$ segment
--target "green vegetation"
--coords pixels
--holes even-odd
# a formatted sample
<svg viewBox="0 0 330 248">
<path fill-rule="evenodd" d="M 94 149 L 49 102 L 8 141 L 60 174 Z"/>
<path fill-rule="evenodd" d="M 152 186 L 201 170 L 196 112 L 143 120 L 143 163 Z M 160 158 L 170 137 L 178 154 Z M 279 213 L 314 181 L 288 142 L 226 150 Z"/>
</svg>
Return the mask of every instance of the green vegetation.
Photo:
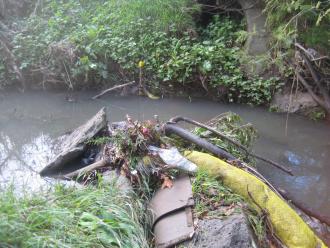
<svg viewBox="0 0 330 248">
<path fill-rule="evenodd" d="M 192 0 L 176 0 L 154 1 L 147 0 L 107 1 L 102 0 L 94 1 L 60 1 L 48 0 L 36 13 L 14 23 L 21 28 L 12 35 L 12 50 L 30 87 L 49 88 L 65 86 L 69 89 L 111 87 L 109 86 L 134 80 L 138 83 L 140 76 L 139 61 L 144 61 L 145 65 L 142 69 L 142 79 L 149 89 L 157 94 L 176 94 L 180 91 L 189 94 L 197 91 L 206 93 L 223 101 L 257 104 L 267 103 L 279 85 L 276 78 L 263 79 L 245 75 L 240 64 L 240 51 L 244 41 L 244 26 L 239 21 L 219 15 L 205 28 L 201 29 L 193 21 L 201 8 Z M 0 74 L 7 79 L 0 84 L 2 85 L 15 83 L 14 76 L 9 68 L 0 65 Z"/>
<path fill-rule="evenodd" d="M 57 186 L 55 190 L 46 194 L 15 196 L 12 189 L 1 191 L 0 196 L 0 246 L 4 247 L 76 247 L 118 247 L 129 248 L 134 247 L 138 248 L 143 247 L 148 247 L 146 240 L 146 234 L 142 222 L 144 215 L 143 205 L 137 200 L 124 195 L 113 185 L 100 185 L 96 187 L 90 186 L 81 189 L 69 188 L 62 186 Z"/>
<path fill-rule="evenodd" d="M 206 216 L 211 217 L 216 217 L 230 215 L 236 204 L 243 201 L 239 195 L 235 194 L 228 188 L 222 185 L 222 183 L 218 180 L 209 176 L 205 171 L 199 171 L 193 180 L 193 191 L 195 203 L 194 212 L 197 217 L 202 218 Z"/>
<path fill-rule="evenodd" d="M 266 4 L 265 10 L 267 14 L 267 22 L 274 35 L 274 41 L 279 47 L 277 48 L 290 48 L 293 42 L 298 41 L 303 43 L 307 46 L 318 50 L 322 50 L 326 52 L 329 50 L 330 38 L 330 1 L 315 1 L 299 0 L 295 1 L 283 0 L 278 1 L 276 0 L 265 0 Z"/>
<path fill-rule="evenodd" d="M 316 109 L 312 109 L 309 113 L 308 111 L 307 115 L 310 119 L 315 121 L 322 120 L 326 118 L 326 114 L 324 110 L 320 108 L 314 108 Z"/>
<path fill-rule="evenodd" d="M 237 142 L 248 148 L 252 146 L 257 137 L 257 131 L 251 123 L 244 123 L 241 117 L 237 114 L 231 112 L 227 112 L 220 115 L 211 120 L 210 120 L 208 124 L 218 131 L 224 134 L 228 137 Z M 243 151 L 236 146 L 226 140 L 221 138 L 215 134 L 203 128 L 195 128 L 194 133 L 201 137 L 206 138 L 210 142 L 216 145 L 232 154 L 243 161 L 253 164 L 253 160 Z"/>
</svg>

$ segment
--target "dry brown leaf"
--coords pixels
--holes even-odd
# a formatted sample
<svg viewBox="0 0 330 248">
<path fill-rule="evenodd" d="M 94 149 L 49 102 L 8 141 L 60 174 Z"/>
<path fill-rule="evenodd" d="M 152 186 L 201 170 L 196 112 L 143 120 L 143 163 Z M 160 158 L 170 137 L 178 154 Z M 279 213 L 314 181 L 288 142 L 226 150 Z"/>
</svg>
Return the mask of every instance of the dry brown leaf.
<svg viewBox="0 0 330 248">
<path fill-rule="evenodd" d="M 235 204 L 232 204 L 228 207 L 227 207 L 224 213 L 225 216 L 228 216 L 232 214 L 235 210 Z"/>
<path fill-rule="evenodd" d="M 173 186 L 173 182 L 168 176 L 164 176 L 162 177 L 163 181 L 161 188 L 161 189 L 170 188 Z"/>
</svg>

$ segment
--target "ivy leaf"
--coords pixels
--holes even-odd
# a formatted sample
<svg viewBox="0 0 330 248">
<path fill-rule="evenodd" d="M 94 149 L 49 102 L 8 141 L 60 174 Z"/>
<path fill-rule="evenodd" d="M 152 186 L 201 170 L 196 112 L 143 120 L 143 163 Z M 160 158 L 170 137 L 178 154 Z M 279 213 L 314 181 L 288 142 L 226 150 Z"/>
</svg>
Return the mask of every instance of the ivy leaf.
<svg viewBox="0 0 330 248">
<path fill-rule="evenodd" d="M 203 62 L 202 69 L 204 72 L 208 72 L 212 70 L 212 65 L 210 61 L 207 60 Z"/>
</svg>

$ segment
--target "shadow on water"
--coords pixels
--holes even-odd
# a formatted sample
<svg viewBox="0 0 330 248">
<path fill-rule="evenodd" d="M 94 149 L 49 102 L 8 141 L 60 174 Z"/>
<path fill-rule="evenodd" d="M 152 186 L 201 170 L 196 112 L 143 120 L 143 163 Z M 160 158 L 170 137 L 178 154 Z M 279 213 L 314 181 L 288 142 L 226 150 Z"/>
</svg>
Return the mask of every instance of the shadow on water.
<svg viewBox="0 0 330 248">
<path fill-rule="evenodd" d="M 30 190 L 36 190 L 42 186 L 46 186 L 50 183 L 39 177 L 38 173 L 53 155 L 53 139 L 71 130 L 91 117 L 103 106 L 107 107 L 109 121 L 121 121 L 127 113 L 141 120 L 151 118 L 157 113 L 161 119 L 166 120 L 176 115 L 183 115 L 201 121 L 205 121 L 223 112 L 232 111 L 241 115 L 245 120 L 253 123 L 259 131 L 259 138 L 254 147 L 255 151 L 264 156 L 281 163 L 291 168 L 296 176 L 288 176 L 280 171 L 266 164 L 258 163 L 258 169 L 271 181 L 294 194 L 302 201 L 323 213 L 330 215 L 330 168 L 329 164 L 330 156 L 330 127 L 324 123 L 309 121 L 302 117 L 294 115 L 290 116 L 288 126 L 288 136 L 285 135 L 285 126 L 286 116 L 282 114 L 269 113 L 264 108 L 254 108 L 246 106 L 221 104 L 203 100 L 171 99 L 152 100 L 138 97 L 117 97 L 109 96 L 96 101 L 90 100 L 94 92 L 74 94 L 75 102 L 67 102 L 65 93 L 42 93 L 34 92 L 25 94 L 9 93 L 5 94 L 0 103 L 0 187 L 12 183 L 19 187 Z"/>
</svg>

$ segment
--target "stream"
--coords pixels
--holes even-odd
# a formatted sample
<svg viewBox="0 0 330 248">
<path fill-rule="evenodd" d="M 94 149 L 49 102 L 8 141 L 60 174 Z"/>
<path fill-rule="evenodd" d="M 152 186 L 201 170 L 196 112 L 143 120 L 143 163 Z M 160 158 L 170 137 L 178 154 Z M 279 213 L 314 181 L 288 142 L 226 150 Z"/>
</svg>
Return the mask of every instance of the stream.
<svg viewBox="0 0 330 248">
<path fill-rule="evenodd" d="M 286 114 L 270 113 L 264 108 L 230 104 L 230 105 L 197 99 L 192 100 L 180 98 L 153 100 L 136 96 L 122 97 L 108 96 L 95 101 L 90 99 L 96 92 L 83 92 L 73 93 L 74 100 L 70 102 L 66 100 L 67 93 L 41 92 L 28 92 L 24 94 L 7 92 L 0 95 L 0 188 L 13 184 L 16 188 L 21 190 L 36 191 L 53 183 L 53 180 L 41 178 L 38 173 L 53 155 L 52 141 L 57 137 L 83 123 L 97 112 L 101 107 L 107 106 L 108 121 L 121 121 L 128 114 L 141 120 L 151 118 L 156 114 L 164 121 L 176 115 L 182 115 L 203 122 L 223 112 L 231 111 L 240 114 L 245 121 L 253 123 L 258 131 L 259 137 L 253 148 L 257 153 L 276 161 L 292 169 L 295 176 L 290 176 L 271 166 L 258 161 L 258 169 L 264 176 L 277 185 L 295 195 L 300 201 L 324 214 L 330 215 L 330 127 L 327 123 L 311 121 L 297 115 L 290 115 L 289 117 L 286 136 Z"/>
</svg>

